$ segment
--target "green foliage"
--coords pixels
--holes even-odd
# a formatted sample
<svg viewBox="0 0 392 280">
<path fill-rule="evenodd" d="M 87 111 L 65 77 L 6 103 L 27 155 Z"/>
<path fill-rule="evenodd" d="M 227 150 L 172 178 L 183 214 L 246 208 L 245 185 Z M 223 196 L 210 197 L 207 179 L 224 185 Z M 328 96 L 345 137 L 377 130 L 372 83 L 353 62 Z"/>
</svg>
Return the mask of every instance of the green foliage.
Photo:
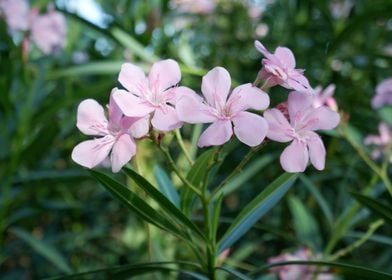
<svg viewBox="0 0 392 280">
<path fill-rule="evenodd" d="M 107 18 L 99 23 L 90 22 L 64 5 L 65 1 L 56 1 L 56 8 L 66 16 L 68 25 L 67 44 L 63 51 L 53 55 L 43 55 L 33 43 L 27 56 L 22 53 L 21 36 L 11 36 L 4 21 L 0 20 L 0 278 L 9 279 L 108 279 L 211 279 L 206 272 L 212 261 L 219 279 L 266 279 L 271 276 L 268 258 L 308 245 L 321 261 L 290 263 L 326 268 L 342 279 L 391 279 L 391 213 L 389 188 L 392 166 L 383 158 L 373 161 L 370 148 L 363 144 L 366 135 L 376 133 L 379 120 L 392 124 L 391 106 L 375 111 L 369 106 L 377 84 L 392 74 L 392 57 L 390 53 L 392 8 L 389 0 L 353 1 L 353 6 L 337 15 L 331 8 L 331 1 L 282 0 L 278 1 L 220 1 L 212 14 L 197 14 L 174 8 L 171 0 L 121 0 L 117 1 L 96 1 Z M 73 146 L 86 139 L 75 127 L 77 105 L 84 99 L 93 98 L 105 105 L 112 87 L 120 87 L 117 78 L 122 62 L 129 61 L 147 70 L 153 62 L 165 57 L 179 60 L 182 74 L 181 84 L 200 92 L 201 76 L 216 65 L 227 67 L 235 84 L 253 82 L 260 68 L 261 55 L 253 47 L 254 38 L 260 40 L 271 51 L 278 46 L 286 46 L 293 50 L 298 68 L 305 69 L 312 86 L 335 84 L 337 101 L 343 122 L 337 130 L 322 136 L 327 149 L 327 167 L 322 173 L 310 167 L 302 175 L 282 174 L 279 157 L 284 145 L 269 142 L 241 167 L 249 149 L 233 140 L 222 148 L 199 149 L 196 144 L 203 127 L 185 125 L 181 130 L 186 148 L 192 160 L 188 162 L 174 136 L 167 133 L 160 144 L 170 152 L 178 169 L 199 193 L 186 186 L 150 139 L 138 140 L 137 155 L 124 173 L 107 175 L 99 171 L 87 172 L 72 162 L 70 156 Z M 286 99 L 280 88 L 276 87 L 270 90 L 271 108 Z M 250 18 L 247 2 L 261 6 L 263 10 L 261 17 Z M 44 11 L 50 0 L 38 0 L 29 3 Z M 369 236 L 369 231 L 378 217 L 386 222 Z M 263 23 L 269 28 L 265 38 L 258 31 Z M 335 262 L 328 262 L 338 252 L 346 252 Z M 219 259 L 224 249 L 231 249 L 225 260 Z M 349 247 L 365 238 L 360 247 Z"/>
</svg>

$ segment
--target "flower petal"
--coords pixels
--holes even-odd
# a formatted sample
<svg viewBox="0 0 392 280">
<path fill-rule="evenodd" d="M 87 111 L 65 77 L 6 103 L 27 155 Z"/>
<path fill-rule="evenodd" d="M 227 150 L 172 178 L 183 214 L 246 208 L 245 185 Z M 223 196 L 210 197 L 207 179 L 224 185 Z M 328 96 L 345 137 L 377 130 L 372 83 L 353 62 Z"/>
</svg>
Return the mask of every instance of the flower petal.
<svg viewBox="0 0 392 280">
<path fill-rule="evenodd" d="M 229 98 L 228 102 L 227 102 L 231 109 L 231 112 L 235 113 L 236 112 L 247 110 L 247 109 L 262 110 L 266 109 L 269 105 L 269 96 L 265 92 L 249 83 L 247 84 L 241 85 L 235 88 Z"/>
<path fill-rule="evenodd" d="M 134 120 L 132 124 L 130 127 L 129 131 L 132 137 L 137 139 L 143 137 L 147 135 L 150 129 L 150 117 L 148 114 L 148 116 L 141 118 L 135 121 Z"/>
<path fill-rule="evenodd" d="M 180 121 L 174 108 L 170 106 L 166 105 L 164 109 L 160 108 L 156 109 L 151 121 L 152 126 L 159 131 L 170 131 L 175 129 L 181 127 L 183 123 Z"/>
<path fill-rule="evenodd" d="M 286 147 L 280 157 L 280 161 L 282 168 L 286 171 L 290 173 L 304 172 L 306 168 L 308 162 L 309 156 L 307 147 L 305 142 L 299 141 L 295 139 L 290 145 Z"/>
<path fill-rule="evenodd" d="M 104 137 L 92 140 L 88 140 L 81 143 L 74 147 L 71 157 L 72 157 L 73 161 L 80 165 L 91 169 L 98 165 L 106 159 L 110 151 L 113 146 L 115 140 L 113 136 L 108 135 Z"/>
<path fill-rule="evenodd" d="M 255 39 L 254 45 L 257 50 L 261 53 L 263 54 L 263 56 L 267 58 L 271 56 L 272 55 L 265 47 L 262 43 L 256 40 Z"/>
<path fill-rule="evenodd" d="M 231 137 L 233 133 L 233 131 L 231 121 L 227 120 L 217 120 L 208 127 L 202 134 L 199 139 L 198 144 L 199 147 L 213 146 L 217 146 L 222 145 L 228 141 Z"/>
<path fill-rule="evenodd" d="M 179 83 L 181 79 L 181 75 L 180 68 L 177 62 L 171 59 L 163 60 L 157 62 L 153 64 L 149 74 L 150 89 L 158 92 L 162 92 L 167 89 Z"/>
<path fill-rule="evenodd" d="M 296 64 L 295 58 L 294 55 L 291 50 L 286 47 L 277 47 L 274 53 L 274 54 L 284 66 L 289 69 L 294 69 Z"/>
<path fill-rule="evenodd" d="M 131 136 L 127 134 L 123 134 L 118 138 L 113 147 L 112 154 L 111 153 L 112 172 L 116 173 L 120 171 L 123 166 L 130 161 L 132 157 L 136 154 L 136 145 L 134 141 Z"/>
<path fill-rule="evenodd" d="M 124 63 L 121 67 L 120 74 L 119 72 L 118 80 L 121 84 L 125 88 L 130 92 L 136 95 L 140 96 L 144 90 L 148 88 L 148 81 L 146 78 L 144 71 L 139 67 L 133 64 L 129 63 Z"/>
<path fill-rule="evenodd" d="M 86 99 L 79 104 L 77 112 L 77 121 L 76 125 L 81 132 L 87 135 L 91 135 L 102 136 L 106 135 L 109 133 L 107 129 L 108 122 L 105 116 L 103 107 L 96 101 L 92 99 Z"/>
<path fill-rule="evenodd" d="M 232 120 L 234 124 L 234 132 L 238 139 L 245 144 L 251 147 L 257 146 L 257 145 L 261 144 L 265 137 L 267 133 L 268 129 L 268 124 L 266 120 L 262 117 L 258 115 L 252 113 L 246 112 L 241 112 L 235 116 Z"/>
<path fill-rule="evenodd" d="M 143 117 L 154 111 L 154 107 L 153 107 L 146 103 L 140 98 L 130 93 L 123 90 L 117 90 L 117 91 L 113 93 L 113 98 L 114 100 L 125 115 L 129 117 Z"/>
<path fill-rule="evenodd" d="M 325 106 L 322 106 L 311 110 L 311 112 L 307 114 L 307 116 L 302 120 L 303 128 L 307 130 L 329 130 L 334 128 L 339 124 L 340 120 L 340 115 L 336 112 Z"/>
<path fill-rule="evenodd" d="M 290 120 L 293 125 L 299 122 L 302 118 L 305 111 L 312 106 L 314 96 L 310 94 L 302 92 L 294 91 L 289 93 L 288 98 L 288 110 L 290 118 Z"/>
<path fill-rule="evenodd" d="M 290 125 L 287 120 L 282 113 L 277 109 L 273 108 L 268 110 L 264 112 L 264 117 L 268 123 L 269 128 L 268 130 L 267 137 L 272 140 L 279 142 L 287 142 L 292 140 L 293 138 L 292 134 L 293 130 L 293 129 Z"/>
<path fill-rule="evenodd" d="M 208 104 L 216 108 L 222 108 L 225 104 L 230 90 L 231 84 L 231 80 L 229 72 L 225 68 L 221 67 L 216 67 L 211 70 L 203 77 L 202 82 L 202 87 L 201 85 L 202 92 Z"/>
<path fill-rule="evenodd" d="M 210 112 L 212 108 L 207 105 L 203 102 L 203 99 L 192 90 L 188 88 L 183 87 L 181 94 L 177 96 L 176 109 L 179 119 L 184 122 L 196 124 L 194 123 L 209 123 L 215 121 L 216 117 Z"/>
<path fill-rule="evenodd" d="M 312 132 L 311 133 L 311 137 L 307 137 L 306 142 L 309 150 L 309 154 L 310 160 L 314 167 L 318 170 L 322 170 L 325 168 L 325 164 L 326 152 L 324 145 L 321 139 L 316 133 Z"/>
<path fill-rule="evenodd" d="M 113 95 L 118 89 L 117 88 L 113 88 L 110 95 L 110 99 L 108 109 L 109 119 L 109 123 L 116 126 L 119 126 L 121 122 L 123 116 L 123 112 L 122 111 L 114 100 Z"/>
<path fill-rule="evenodd" d="M 288 87 L 297 91 L 309 92 L 313 92 L 313 90 L 308 80 L 301 71 L 295 69 L 295 70 L 292 71 L 288 77 L 287 82 Z"/>
</svg>

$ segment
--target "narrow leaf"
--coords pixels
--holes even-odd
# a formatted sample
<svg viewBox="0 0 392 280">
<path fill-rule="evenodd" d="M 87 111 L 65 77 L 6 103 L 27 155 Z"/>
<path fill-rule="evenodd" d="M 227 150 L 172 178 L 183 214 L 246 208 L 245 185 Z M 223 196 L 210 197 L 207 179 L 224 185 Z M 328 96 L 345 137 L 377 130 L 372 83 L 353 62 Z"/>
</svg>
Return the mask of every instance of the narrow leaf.
<svg viewBox="0 0 392 280">
<path fill-rule="evenodd" d="M 187 265 L 193 266 L 199 268 L 197 264 L 192 263 L 188 262 L 153 262 L 149 263 L 145 263 L 128 265 L 116 266 L 103 269 L 96 270 L 84 272 L 66 276 L 51 277 L 50 280 L 55 280 L 88 279 L 97 279 L 98 275 L 100 279 L 129 279 L 135 276 L 157 272 L 165 273 L 173 271 L 181 272 L 188 275 L 188 271 L 182 270 L 175 267 L 182 264 Z"/>
<path fill-rule="evenodd" d="M 331 225 L 333 224 L 333 217 L 332 212 L 327 202 L 320 191 L 317 188 L 314 184 L 305 174 L 301 174 L 299 177 L 302 182 L 303 182 L 305 186 L 313 196 L 317 202 L 320 207 L 321 210 L 325 216 L 330 226 Z"/>
<path fill-rule="evenodd" d="M 271 155 L 267 155 L 258 159 L 253 162 L 243 171 L 236 176 L 231 180 L 219 191 L 215 194 L 214 199 L 218 197 L 223 194 L 226 195 L 236 190 L 240 187 L 250 179 L 257 174 L 272 161 L 275 157 Z"/>
<path fill-rule="evenodd" d="M 138 186 L 151 196 L 151 198 L 155 200 L 165 211 L 167 213 L 173 218 L 177 219 L 182 225 L 187 228 L 198 234 L 200 237 L 204 238 L 203 234 L 197 226 L 190 220 L 173 204 L 158 190 L 145 179 L 133 170 L 129 168 L 123 168 L 124 172 L 131 178 L 135 181 Z"/>
<path fill-rule="evenodd" d="M 106 175 L 100 172 L 94 170 L 90 170 L 90 172 L 110 193 L 118 199 L 128 208 L 136 213 L 139 217 L 152 224 L 162 229 L 170 232 L 180 237 L 183 237 L 183 234 L 174 224 L 159 213 L 148 204 L 135 193 L 118 182 L 112 179 Z"/>
<path fill-rule="evenodd" d="M 355 199 L 370 210 L 375 214 L 386 220 L 386 222 L 391 223 L 392 225 L 392 207 L 391 207 L 380 202 L 370 197 L 363 195 L 355 193 L 350 193 Z"/>
<path fill-rule="evenodd" d="M 187 175 L 187 180 L 193 185 L 197 188 L 199 188 L 202 181 L 207 171 L 206 167 L 211 160 L 212 160 L 215 153 L 215 149 L 209 149 L 198 157 L 193 165 Z M 188 188 L 184 188 L 181 194 L 181 208 L 184 213 L 189 216 L 192 207 L 195 194 Z"/>
<path fill-rule="evenodd" d="M 8 230 L 17 236 L 25 242 L 35 251 L 42 256 L 55 265 L 58 269 L 67 274 L 72 273 L 72 269 L 71 268 L 64 257 L 58 252 L 56 248 L 49 244 L 41 240 L 37 239 L 28 232 L 18 228 L 12 228 Z"/>
<path fill-rule="evenodd" d="M 219 244 L 219 253 L 228 248 L 244 235 L 256 222 L 280 200 L 290 188 L 296 179 L 298 175 L 294 174 L 285 173 L 280 176 L 267 187 L 254 199 L 245 207 L 235 219 L 220 241 Z"/>
<path fill-rule="evenodd" d="M 154 174 L 160 190 L 178 209 L 179 207 L 180 199 L 178 193 L 176 189 L 173 185 L 169 177 L 165 171 L 158 165 L 156 165 L 154 169 Z"/>
<path fill-rule="evenodd" d="M 317 252 L 321 250 L 321 241 L 319 229 L 315 219 L 311 214 L 311 211 L 296 197 L 292 196 L 289 200 L 289 204 L 290 208 L 293 218 L 295 232 L 298 239 L 301 243 L 306 245 L 312 249 L 312 251 Z"/>
<path fill-rule="evenodd" d="M 236 270 L 227 266 L 222 266 L 224 267 L 217 267 L 216 269 L 224 271 L 229 274 L 237 278 L 234 279 L 248 280 L 251 280 L 251 278 L 247 277 L 247 276 Z"/>
</svg>

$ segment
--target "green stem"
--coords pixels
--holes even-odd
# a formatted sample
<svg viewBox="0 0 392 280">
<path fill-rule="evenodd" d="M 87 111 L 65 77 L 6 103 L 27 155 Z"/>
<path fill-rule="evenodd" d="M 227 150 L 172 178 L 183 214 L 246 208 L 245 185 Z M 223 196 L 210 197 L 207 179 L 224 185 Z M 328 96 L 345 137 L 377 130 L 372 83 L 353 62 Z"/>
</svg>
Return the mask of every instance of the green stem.
<svg viewBox="0 0 392 280">
<path fill-rule="evenodd" d="M 180 147 L 186 158 L 191 165 L 195 164 L 194 163 L 184 144 L 179 128 L 175 130 L 175 135 L 177 139 L 177 141 Z"/>
<path fill-rule="evenodd" d="M 180 179 L 185 186 L 189 188 L 194 192 L 200 197 L 202 195 L 201 191 L 194 186 L 186 179 L 178 168 L 176 164 L 170 154 L 168 150 L 159 145 L 158 146 L 158 147 L 162 152 L 166 158 L 169 164 L 172 169 Z"/>
<path fill-rule="evenodd" d="M 376 230 L 384 224 L 384 220 L 383 219 L 379 219 L 372 223 L 371 223 L 369 228 L 367 232 L 358 240 L 349 246 L 338 251 L 329 258 L 329 261 L 334 261 L 348 254 L 361 246 L 373 235 Z"/>
<path fill-rule="evenodd" d="M 211 200 L 215 198 L 213 197 L 216 196 L 225 185 L 239 173 L 240 173 L 245 165 L 252 159 L 254 155 L 266 145 L 264 143 L 254 148 L 251 148 L 250 150 L 245 156 L 242 160 L 230 174 L 215 188 L 210 197 Z"/>
<path fill-rule="evenodd" d="M 385 186 L 390 195 L 392 196 L 392 185 L 385 171 L 384 173 L 383 170 L 372 161 L 361 147 L 346 133 L 346 129 L 342 128 L 344 138 L 348 141 L 351 146 L 355 149 L 358 154 L 362 159 L 375 173 L 379 175 Z"/>
</svg>

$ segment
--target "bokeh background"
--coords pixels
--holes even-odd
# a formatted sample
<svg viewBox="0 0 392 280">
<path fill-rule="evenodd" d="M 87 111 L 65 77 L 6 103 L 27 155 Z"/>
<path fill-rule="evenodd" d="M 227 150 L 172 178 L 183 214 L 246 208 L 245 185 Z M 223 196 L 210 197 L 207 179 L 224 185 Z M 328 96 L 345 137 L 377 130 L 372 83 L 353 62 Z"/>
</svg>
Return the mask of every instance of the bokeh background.
<svg viewBox="0 0 392 280">
<path fill-rule="evenodd" d="M 372 109 L 370 104 L 377 84 L 392 75 L 392 2 L 388 0 L 335 0 L 243 0 L 200 1 L 130 0 L 103 1 L 85 0 L 61 0 L 57 1 L 37 0 L 29 3 L 43 12 L 50 3 L 67 18 L 66 48 L 46 56 L 33 44 L 27 53 L 22 51 L 22 35 L 10 33 L 4 20 L 0 19 L 0 248 L 0 279 L 38 279 L 68 273 L 86 271 L 124 264 L 155 260 L 186 259 L 190 256 L 174 238 L 141 221 L 128 211 L 95 181 L 87 171 L 73 163 L 70 157 L 73 146 L 86 138 L 75 127 L 77 105 L 84 99 L 93 98 L 106 105 L 112 87 L 118 86 L 117 77 L 121 64 L 127 60 L 148 69 L 152 62 L 160 58 L 173 58 L 181 63 L 183 78 L 181 84 L 200 90 L 201 76 L 217 65 L 227 68 L 236 84 L 253 82 L 260 68 L 261 56 L 254 47 L 254 40 L 258 39 L 271 51 L 280 45 L 289 47 L 296 55 L 297 67 L 305 69 L 312 86 L 336 84 L 335 97 L 344 122 L 349 122 L 352 139 L 361 145 L 366 134 L 376 133 L 379 120 L 392 123 L 391 108 Z M 227 263 L 245 270 L 254 270 L 264 265 L 269 257 L 304 246 L 310 247 L 315 254 L 336 252 L 359 239 L 376 218 L 369 212 L 355 203 L 349 192 L 369 189 L 368 193 L 390 204 L 391 200 L 381 183 L 346 139 L 335 133 L 323 136 L 328 151 L 326 171 L 321 172 L 309 167 L 285 198 L 275 207 L 239 242 L 232 248 Z M 277 157 L 285 145 L 271 143 L 252 161 L 244 179 L 233 184 L 236 191 L 224 199 L 221 230 L 225 229 L 235 215 L 269 182 L 282 173 Z M 392 227 L 384 224 L 365 244 L 343 256 L 342 261 L 392 272 Z M 154 183 L 157 166 L 167 170 L 164 161 L 148 141 L 141 141 L 134 162 L 145 177 Z M 217 180 L 224 178 L 246 153 L 248 148 L 234 141 L 232 151 L 218 172 Z M 287 98 L 287 90 L 277 87 L 270 90 L 272 107 Z M 346 227 L 337 240 L 331 241 L 338 228 L 337 223 L 348 210 L 352 211 Z M 183 132 L 187 146 L 192 140 L 191 127 L 185 126 Z M 180 163 L 187 164 L 174 144 L 171 149 Z M 157 274 L 144 279 L 172 279 Z M 259 279 L 276 279 L 272 274 Z M 123 174 L 117 174 L 116 179 L 125 180 Z M 363 151 L 370 154 L 370 150 L 364 146 Z M 195 211 L 194 216 L 197 221 L 199 212 Z"/>
</svg>

